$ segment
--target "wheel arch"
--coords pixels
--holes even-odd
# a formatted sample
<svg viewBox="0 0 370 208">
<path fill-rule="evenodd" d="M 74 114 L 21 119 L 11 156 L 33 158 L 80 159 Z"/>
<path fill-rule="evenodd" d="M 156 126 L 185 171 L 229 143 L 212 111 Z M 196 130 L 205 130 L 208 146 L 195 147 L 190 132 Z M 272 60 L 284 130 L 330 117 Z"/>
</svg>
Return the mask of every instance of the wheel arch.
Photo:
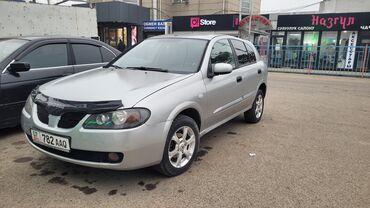
<svg viewBox="0 0 370 208">
<path fill-rule="evenodd" d="M 184 115 L 188 116 L 193 119 L 196 123 L 200 131 L 202 123 L 201 111 L 201 109 L 200 105 L 194 102 L 186 102 L 188 103 L 184 103 L 175 108 L 170 114 L 167 120 L 171 120 L 172 121 L 179 115 Z"/>
<path fill-rule="evenodd" d="M 266 84 L 264 82 L 260 84 L 258 88 L 258 90 L 262 90 L 263 94 L 263 98 L 264 97 L 266 96 L 267 88 Z"/>
</svg>

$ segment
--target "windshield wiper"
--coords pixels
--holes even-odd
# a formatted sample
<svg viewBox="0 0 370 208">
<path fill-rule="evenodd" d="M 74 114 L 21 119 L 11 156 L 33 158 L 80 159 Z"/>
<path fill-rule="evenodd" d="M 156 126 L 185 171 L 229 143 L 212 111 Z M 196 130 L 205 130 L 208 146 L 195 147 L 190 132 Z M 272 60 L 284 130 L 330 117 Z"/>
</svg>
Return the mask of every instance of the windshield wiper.
<svg viewBox="0 0 370 208">
<path fill-rule="evenodd" d="M 117 69 L 122 69 L 124 68 L 117 65 L 112 64 L 112 65 L 109 66 L 112 67 L 113 67 Z"/>
<path fill-rule="evenodd" d="M 168 70 L 166 69 L 152 67 L 148 67 L 140 66 L 138 67 L 127 67 L 125 68 L 132 69 L 140 70 L 149 71 L 153 71 L 164 72 L 168 72 Z"/>
</svg>

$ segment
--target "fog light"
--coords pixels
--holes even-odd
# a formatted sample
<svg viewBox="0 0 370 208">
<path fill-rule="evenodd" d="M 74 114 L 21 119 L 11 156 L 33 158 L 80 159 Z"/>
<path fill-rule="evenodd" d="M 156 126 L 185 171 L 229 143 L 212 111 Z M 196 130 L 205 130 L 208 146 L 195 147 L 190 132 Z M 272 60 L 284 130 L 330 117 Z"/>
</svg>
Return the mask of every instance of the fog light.
<svg viewBox="0 0 370 208">
<path fill-rule="evenodd" d="M 108 152 L 108 157 L 109 161 L 114 162 L 118 161 L 120 158 L 118 154 L 116 153 L 111 153 L 113 152 L 109 153 Z"/>
</svg>

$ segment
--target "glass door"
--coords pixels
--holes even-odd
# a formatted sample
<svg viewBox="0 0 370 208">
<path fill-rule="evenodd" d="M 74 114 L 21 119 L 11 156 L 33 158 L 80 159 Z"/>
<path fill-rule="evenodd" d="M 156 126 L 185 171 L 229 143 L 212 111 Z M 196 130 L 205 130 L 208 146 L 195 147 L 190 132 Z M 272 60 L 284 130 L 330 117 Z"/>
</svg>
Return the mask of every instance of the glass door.
<svg viewBox="0 0 370 208">
<path fill-rule="evenodd" d="M 316 64 L 317 54 L 318 44 L 319 36 L 319 32 L 315 31 L 313 32 L 304 32 L 303 44 L 302 57 L 302 61 L 301 63 L 303 68 L 314 68 L 315 62 Z"/>
<path fill-rule="evenodd" d="M 288 32 L 287 35 L 287 42 L 286 46 L 285 61 L 284 59 L 285 66 L 290 67 L 297 68 L 299 65 L 299 60 L 301 48 L 301 32 Z"/>
<path fill-rule="evenodd" d="M 319 64 L 318 68 L 321 69 L 327 70 L 336 68 L 335 67 L 335 57 L 336 51 L 337 35 L 337 31 L 331 32 L 333 31 L 326 31 L 322 32 L 320 51 Z"/>
<path fill-rule="evenodd" d="M 284 36 L 272 36 L 271 45 L 271 49 L 270 62 L 269 62 L 271 67 L 282 67 L 283 63 L 283 44 Z"/>
</svg>

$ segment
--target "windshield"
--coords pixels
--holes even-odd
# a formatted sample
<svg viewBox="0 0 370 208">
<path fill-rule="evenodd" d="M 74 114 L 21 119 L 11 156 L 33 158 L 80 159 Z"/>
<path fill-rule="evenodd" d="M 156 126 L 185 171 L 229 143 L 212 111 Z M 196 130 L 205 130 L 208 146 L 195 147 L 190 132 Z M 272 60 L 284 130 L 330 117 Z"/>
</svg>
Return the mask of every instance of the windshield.
<svg viewBox="0 0 370 208">
<path fill-rule="evenodd" d="M 169 38 L 165 39 L 152 39 L 146 40 L 126 53 L 113 64 L 116 67 L 133 69 L 157 71 L 175 73 L 184 73 L 182 74 L 194 73 L 198 71 L 207 44 L 207 40 L 173 38 Z"/>
<path fill-rule="evenodd" d="M 0 62 L 1 62 L 5 59 L 12 53 L 23 45 L 28 42 L 27 40 L 15 39 L 0 39 Z"/>
</svg>

